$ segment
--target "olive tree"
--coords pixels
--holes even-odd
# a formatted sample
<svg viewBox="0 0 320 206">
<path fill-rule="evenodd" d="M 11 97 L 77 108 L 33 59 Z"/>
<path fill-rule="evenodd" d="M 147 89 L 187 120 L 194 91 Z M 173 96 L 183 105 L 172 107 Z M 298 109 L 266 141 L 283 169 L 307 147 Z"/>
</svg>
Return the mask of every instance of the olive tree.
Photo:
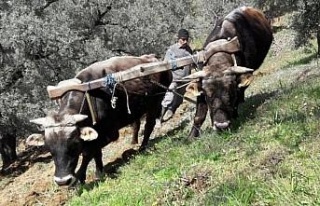
<svg viewBox="0 0 320 206">
<path fill-rule="evenodd" d="M 6 127 L 15 128 L 17 135 L 23 136 L 35 129 L 33 125 L 29 123 L 29 119 L 44 115 L 48 111 L 55 107 L 54 102 L 49 99 L 46 90 L 47 85 L 55 85 L 60 81 L 73 77 L 77 71 L 84 68 L 94 62 L 121 55 L 139 55 L 149 53 L 155 53 L 160 59 L 169 45 L 176 41 L 176 32 L 182 27 L 191 31 L 192 43 L 196 42 L 200 45 L 212 27 L 215 19 L 223 16 L 237 6 L 243 5 L 247 2 L 237 0 L 229 1 L 207 0 L 178 0 L 174 1 L 168 0 L 101 0 L 97 1 L 87 0 L 1 0 L 0 5 L 0 99 L 0 130 Z"/>
</svg>

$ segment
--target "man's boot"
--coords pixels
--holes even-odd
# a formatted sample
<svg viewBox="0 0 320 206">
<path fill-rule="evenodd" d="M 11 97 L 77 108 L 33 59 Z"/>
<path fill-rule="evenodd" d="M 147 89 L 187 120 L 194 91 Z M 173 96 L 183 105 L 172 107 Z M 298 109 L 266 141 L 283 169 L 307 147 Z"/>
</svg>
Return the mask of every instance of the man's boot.
<svg viewBox="0 0 320 206">
<path fill-rule="evenodd" d="M 160 118 L 159 118 L 161 122 L 163 122 L 163 118 L 167 110 L 167 107 L 162 107 L 161 114 L 160 113 Z"/>
<path fill-rule="evenodd" d="M 162 122 L 166 122 L 167 121 L 173 117 L 174 113 L 172 110 L 172 108 L 171 110 L 170 108 L 166 110 L 162 118 Z"/>
</svg>

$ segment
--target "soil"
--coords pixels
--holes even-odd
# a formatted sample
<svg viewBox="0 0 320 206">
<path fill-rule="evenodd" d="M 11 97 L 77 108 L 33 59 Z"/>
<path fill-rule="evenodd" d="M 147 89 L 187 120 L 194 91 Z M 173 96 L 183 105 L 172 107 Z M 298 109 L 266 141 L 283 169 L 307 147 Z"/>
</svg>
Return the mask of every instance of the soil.
<svg viewBox="0 0 320 206">
<path fill-rule="evenodd" d="M 59 187 L 53 182 L 54 166 L 50 153 L 46 151 L 44 147 L 28 147 L 25 143 L 25 138 L 20 137 L 18 147 L 17 145 L 18 160 L 14 163 L 0 175 L 0 205 L 12 206 L 29 205 L 44 205 L 49 206 L 64 205 L 76 192 L 76 190 L 65 187 Z M 120 138 L 116 141 L 106 146 L 103 150 L 103 159 L 107 173 L 111 173 L 119 164 L 119 160 L 122 161 L 138 150 L 139 145 L 131 145 L 131 127 L 121 129 L 120 134 Z M 178 109 L 173 118 L 167 122 L 162 124 L 161 128 L 155 128 L 150 139 L 155 139 L 167 133 L 172 130 L 177 129 L 190 122 L 194 114 L 194 104 L 185 101 Z M 94 185 L 94 164 L 93 160 L 89 165 L 87 176 L 86 184 L 90 185 Z M 142 142 L 143 122 L 140 132 L 139 142 Z M 1 160 L 0 165 L 2 165 Z"/>
</svg>

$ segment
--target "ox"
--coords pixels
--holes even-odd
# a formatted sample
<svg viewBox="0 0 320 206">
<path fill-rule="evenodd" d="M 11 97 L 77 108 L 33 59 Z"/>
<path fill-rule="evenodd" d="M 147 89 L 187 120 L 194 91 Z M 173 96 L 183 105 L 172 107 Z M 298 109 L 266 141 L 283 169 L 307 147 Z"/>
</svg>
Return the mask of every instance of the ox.
<svg viewBox="0 0 320 206">
<path fill-rule="evenodd" d="M 253 77 L 253 71 L 259 68 L 267 54 L 273 40 L 273 34 L 269 22 L 261 11 L 250 7 L 242 7 L 232 11 L 224 18 L 216 22 L 216 25 L 205 41 L 204 48 L 209 44 L 216 43 L 218 39 L 229 39 L 237 36 L 240 44 L 240 50 L 233 54 L 221 52 L 216 53 L 208 59 L 203 70 L 192 74 L 185 78 L 196 79 L 201 79 L 197 84 L 198 89 L 201 93 L 197 98 L 196 112 L 193 125 L 189 137 L 198 137 L 200 134 L 200 128 L 204 121 L 209 110 L 212 126 L 214 130 L 223 130 L 229 128 L 231 124 L 231 120 L 237 117 L 238 105 L 244 101 L 244 94 L 245 90 L 249 85 Z M 191 91 L 195 88 L 194 84 L 192 89 L 191 85 L 187 90 Z M 236 64 L 243 67 L 235 67 Z"/>
<path fill-rule="evenodd" d="M 86 178 L 86 172 L 89 162 L 94 158 L 96 165 L 96 175 L 99 179 L 103 173 L 102 148 L 109 143 L 118 139 L 119 135 L 119 129 L 132 124 L 134 129 L 134 133 L 137 137 L 140 124 L 140 119 L 144 114 L 146 119 L 145 125 L 144 136 L 141 148 L 144 148 L 147 144 L 154 127 L 156 118 L 160 115 L 161 109 L 161 101 L 164 96 L 165 90 L 152 82 L 153 81 L 160 83 L 165 86 L 169 85 L 172 79 L 170 70 L 151 75 L 146 78 L 138 78 L 116 85 L 112 88 L 101 88 L 88 91 L 95 112 L 96 119 L 91 115 L 89 102 L 85 97 L 85 93 L 78 91 L 67 91 L 59 100 L 59 111 L 49 114 L 44 118 L 35 119 L 30 121 L 44 127 L 44 135 L 34 134 L 30 135 L 27 139 L 27 144 L 32 145 L 45 145 L 49 150 L 52 155 L 55 166 L 54 181 L 59 185 L 72 185 L 78 180 L 83 183 Z M 145 55 L 138 57 L 130 56 L 118 57 L 114 57 L 104 61 L 95 63 L 79 72 L 75 77 L 75 82 L 87 82 L 105 77 L 108 74 L 125 70 L 140 64 L 158 61 L 153 55 Z M 82 160 L 79 170 L 75 172 L 77 164 L 80 154 L 82 154 Z M 118 97 L 115 103 L 113 97 Z M 97 121 L 93 126 L 93 119 Z"/>
</svg>

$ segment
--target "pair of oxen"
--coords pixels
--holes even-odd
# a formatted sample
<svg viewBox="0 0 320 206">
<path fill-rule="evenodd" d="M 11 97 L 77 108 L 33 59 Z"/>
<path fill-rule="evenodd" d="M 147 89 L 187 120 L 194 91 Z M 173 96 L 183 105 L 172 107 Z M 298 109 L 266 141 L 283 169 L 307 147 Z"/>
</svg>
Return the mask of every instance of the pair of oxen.
<svg viewBox="0 0 320 206">
<path fill-rule="evenodd" d="M 45 145 L 52 155 L 55 165 L 54 181 L 59 185 L 72 185 L 78 180 L 83 183 L 86 178 L 86 172 L 89 162 L 94 158 L 96 165 L 96 174 L 99 178 L 103 173 L 102 148 L 109 143 L 118 139 L 119 135 L 119 129 L 129 125 L 133 126 L 133 143 L 138 143 L 138 133 L 140 126 L 140 119 L 145 115 L 145 123 L 144 136 L 141 147 L 146 147 L 151 133 L 155 125 L 155 120 L 160 116 L 161 104 L 165 90 L 153 82 L 156 82 L 168 87 L 172 79 L 170 71 L 159 72 L 143 78 L 138 78 L 124 82 L 112 88 L 102 88 L 91 90 L 87 92 L 75 91 L 67 91 L 58 101 L 59 107 L 58 111 L 50 113 L 46 117 L 32 120 L 30 121 L 44 127 L 44 135 L 36 134 L 30 135 L 27 139 L 28 145 Z M 229 128 L 231 124 L 231 120 L 237 117 L 238 105 L 244 101 L 244 92 L 251 82 L 253 75 L 253 71 L 259 68 L 268 52 L 273 39 L 272 29 L 269 22 L 261 11 L 251 7 L 242 7 L 232 11 L 224 18 L 216 22 L 215 26 L 204 44 L 204 49 L 212 42 L 219 44 L 221 39 L 229 40 L 234 37 L 238 38 L 240 47 L 237 52 L 231 53 L 220 51 L 215 53 L 206 60 L 203 70 L 194 73 L 186 78 L 199 80 L 186 89 L 190 90 L 195 89 L 201 93 L 197 97 L 196 111 L 192 128 L 190 134 L 190 138 L 200 137 L 200 128 L 204 121 L 209 109 L 213 130 L 223 130 Z M 126 70 L 136 65 L 158 61 L 153 55 L 144 55 L 139 57 L 129 56 L 111 58 L 105 61 L 95 63 L 79 72 L 75 77 L 76 82 L 87 82 L 104 77 L 108 74 Z M 82 153 L 82 160 L 79 170 L 75 172 L 79 157 Z M 89 94 L 91 100 L 85 97 Z"/>
</svg>

